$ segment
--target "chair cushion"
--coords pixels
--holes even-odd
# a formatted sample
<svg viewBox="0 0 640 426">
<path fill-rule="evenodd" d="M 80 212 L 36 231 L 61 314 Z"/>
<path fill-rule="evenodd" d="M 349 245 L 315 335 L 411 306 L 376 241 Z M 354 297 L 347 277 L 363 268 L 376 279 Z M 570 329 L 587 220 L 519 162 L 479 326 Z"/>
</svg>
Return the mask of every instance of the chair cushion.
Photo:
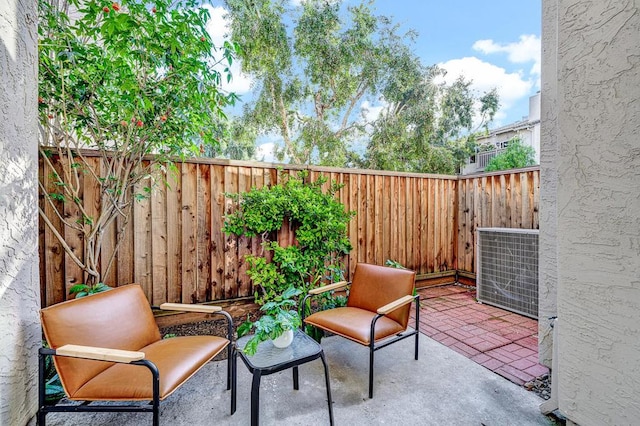
<svg viewBox="0 0 640 426">
<path fill-rule="evenodd" d="M 139 285 L 125 285 L 105 292 L 60 303 L 41 310 L 41 320 L 47 343 L 54 349 L 66 344 L 71 344 L 137 351 L 161 338 L 152 310 L 144 293 Z M 107 362 L 61 357 L 54 357 L 54 361 L 66 394 L 72 395 L 89 380 L 112 365 Z"/>
<path fill-rule="evenodd" d="M 306 323 L 342 336 L 361 344 L 366 345 L 370 344 L 370 336 L 371 322 L 377 313 L 354 307 L 340 307 L 338 308 L 317 312 L 304 319 Z M 404 331 L 407 328 L 387 317 L 380 317 L 376 323 L 374 340 L 376 341 Z"/>
<path fill-rule="evenodd" d="M 186 336 L 160 340 L 139 350 L 146 354 L 146 359 L 152 361 L 158 368 L 160 375 L 160 400 L 167 397 L 228 345 L 229 341 L 224 338 L 213 336 Z M 113 364 L 77 390 L 69 399 L 76 400 L 132 400 L 152 400 L 152 376 L 147 367 L 124 364 Z"/>
<path fill-rule="evenodd" d="M 404 296 L 413 294 L 415 279 L 415 272 L 410 270 L 360 263 L 358 263 L 355 269 L 347 303 L 348 307 L 355 307 L 374 312 L 381 307 Z M 404 330 L 408 324 L 411 304 L 409 304 L 389 313 L 386 317 L 400 323 Z"/>
</svg>

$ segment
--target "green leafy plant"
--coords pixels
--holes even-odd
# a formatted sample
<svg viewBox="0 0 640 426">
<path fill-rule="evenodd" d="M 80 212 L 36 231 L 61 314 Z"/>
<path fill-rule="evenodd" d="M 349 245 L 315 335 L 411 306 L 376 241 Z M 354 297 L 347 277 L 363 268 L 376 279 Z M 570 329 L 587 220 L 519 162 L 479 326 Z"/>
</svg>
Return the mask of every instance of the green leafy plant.
<svg viewBox="0 0 640 426">
<path fill-rule="evenodd" d="M 530 146 L 525 146 L 517 136 L 509 141 L 508 145 L 505 151 L 497 155 L 491 159 L 485 168 L 485 172 L 505 170 L 530 166 L 535 165 L 535 150 Z"/>
<path fill-rule="evenodd" d="M 279 337 L 287 330 L 294 330 L 301 326 L 301 318 L 296 308 L 298 303 L 295 299 L 296 296 L 300 295 L 301 291 L 291 286 L 279 295 L 274 297 L 271 301 L 264 304 L 260 309 L 264 314 L 256 321 L 252 322 L 248 320 L 238 327 L 238 336 L 241 337 L 254 330 L 254 334 L 252 338 L 247 341 L 243 351 L 249 355 L 254 355 L 260 342 Z"/>
<path fill-rule="evenodd" d="M 43 199 L 39 215 L 59 242 L 67 255 L 83 271 L 82 281 L 90 285 L 100 282 L 109 272 L 131 216 L 133 202 L 148 198 L 154 186 L 171 170 L 175 171 L 174 159 L 202 153 L 206 146 L 217 146 L 225 118 L 222 107 L 235 103 L 236 95 L 219 90 L 223 75 L 230 80 L 229 67 L 239 46 L 227 42 L 215 47 L 206 29 L 209 12 L 197 0 L 155 0 L 151 3 L 134 0 L 70 0 L 62 2 L 39 0 L 38 44 L 39 48 L 39 145 L 45 172 L 40 180 L 40 192 Z M 84 205 L 83 190 L 88 187 L 97 188 L 98 199 Z M 104 255 L 103 235 L 115 235 L 115 249 Z M 65 240 L 64 230 L 80 237 L 79 250 Z"/>
<path fill-rule="evenodd" d="M 48 404 L 54 404 L 64 397 L 65 393 L 53 361 L 52 356 L 45 356 L 45 369 L 44 373 L 45 379 L 45 402 Z M 43 341 L 43 347 L 47 348 L 49 347 L 46 341 Z"/>
<path fill-rule="evenodd" d="M 103 283 L 98 283 L 94 285 L 82 284 L 78 284 L 71 287 L 69 291 L 70 295 L 75 295 L 75 299 L 98 293 L 110 290 L 112 288 Z"/>
<path fill-rule="evenodd" d="M 391 259 L 387 259 L 385 263 L 385 266 L 394 267 L 392 268 L 406 269 L 403 265 L 398 262 Z"/>
<path fill-rule="evenodd" d="M 303 298 L 309 289 L 317 287 L 322 281 L 333 282 L 343 279 L 343 266 L 342 259 L 352 248 L 347 233 L 347 226 L 354 213 L 345 210 L 344 206 L 336 199 L 335 194 L 341 187 L 334 182 L 323 192 L 323 184 L 328 181 L 322 176 L 314 182 L 306 182 L 307 172 L 300 172 L 297 176 L 281 175 L 282 184 L 252 190 L 242 194 L 227 194 L 235 200 L 235 209 L 225 217 L 224 233 L 252 237 L 261 236 L 263 252 L 260 256 L 253 254 L 246 257 L 248 268 L 247 273 L 252 280 L 255 288 L 255 299 L 257 304 L 265 304 L 279 297 L 288 287 L 293 286 L 301 291 Z M 295 243 L 284 247 L 273 239 L 286 222 L 295 230 Z"/>
</svg>

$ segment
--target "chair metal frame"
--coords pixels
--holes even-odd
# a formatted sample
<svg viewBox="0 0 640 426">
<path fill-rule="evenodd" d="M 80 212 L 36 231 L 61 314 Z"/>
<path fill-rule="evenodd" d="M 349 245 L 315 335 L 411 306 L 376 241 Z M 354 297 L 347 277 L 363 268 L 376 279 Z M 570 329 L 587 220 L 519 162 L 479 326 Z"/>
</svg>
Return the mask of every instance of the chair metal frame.
<svg viewBox="0 0 640 426">
<path fill-rule="evenodd" d="M 419 303 L 419 294 L 412 295 L 412 299 L 415 303 L 415 329 L 411 331 L 407 330 L 397 334 L 393 337 L 386 337 L 375 342 L 375 326 L 378 319 L 395 310 L 405 305 L 406 302 L 392 308 L 388 311 L 384 313 L 377 313 L 372 320 L 371 324 L 369 342 L 369 399 L 373 398 L 374 357 L 374 353 L 378 350 L 415 335 L 415 341 L 414 358 L 418 361 L 419 351 L 419 314 L 420 310 Z M 301 308 L 302 312 L 302 327 L 304 327 L 306 315 L 307 300 L 311 297 L 329 291 L 333 291 L 343 288 L 351 283 L 345 282 L 340 282 L 321 287 L 312 290 L 304 297 Z M 356 340 L 348 339 L 354 341 Z M 355 342 L 361 344 L 360 342 Z"/>
<path fill-rule="evenodd" d="M 112 362 L 121 362 L 148 368 L 152 375 L 152 389 L 153 393 L 152 400 L 146 405 L 140 404 L 118 405 L 90 405 L 92 401 L 83 401 L 79 404 L 62 405 L 46 403 L 46 380 L 45 357 L 50 356 L 71 356 L 64 354 L 60 354 L 56 349 L 46 348 L 39 348 L 38 373 L 38 395 L 39 407 L 37 415 L 38 426 L 46 426 L 46 414 L 54 412 L 149 412 L 153 415 L 152 426 L 159 426 L 160 384 L 160 372 L 154 363 L 146 359 L 127 362 L 113 359 L 93 359 L 97 361 Z M 227 389 L 232 391 L 231 399 L 235 401 L 235 377 L 232 373 L 233 332 L 234 328 L 233 320 L 230 314 L 225 311 L 212 309 L 217 307 L 202 305 L 195 305 L 166 303 L 158 307 L 151 305 L 150 309 L 197 312 L 222 315 L 227 319 L 227 337 L 229 341 L 227 348 Z"/>
</svg>

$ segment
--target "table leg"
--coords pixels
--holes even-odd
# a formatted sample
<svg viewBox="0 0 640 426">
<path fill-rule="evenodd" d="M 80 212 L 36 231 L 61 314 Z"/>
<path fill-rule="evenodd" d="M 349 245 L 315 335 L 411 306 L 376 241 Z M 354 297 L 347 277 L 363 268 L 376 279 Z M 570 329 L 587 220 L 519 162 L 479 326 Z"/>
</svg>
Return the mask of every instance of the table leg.
<svg viewBox="0 0 640 426">
<path fill-rule="evenodd" d="M 235 414 L 236 408 L 236 403 L 237 381 L 237 357 L 238 355 L 236 349 L 232 347 L 231 363 L 231 415 Z"/>
<path fill-rule="evenodd" d="M 294 390 L 299 390 L 299 381 L 298 366 L 294 366 L 293 369 L 293 384 Z"/>
<path fill-rule="evenodd" d="M 330 420 L 330 425 L 332 426 L 334 425 L 334 421 L 332 405 L 332 401 L 330 385 L 330 380 L 328 367 L 323 351 L 320 355 L 323 363 L 324 368 L 326 385 L 328 405 Z"/>
<path fill-rule="evenodd" d="M 259 422 L 259 390 L 261 378 L 261 374 L 260 370 L 254 370 L 253 375 L 251 393 L 251 426 L 258 426 Z"/>
</svg>

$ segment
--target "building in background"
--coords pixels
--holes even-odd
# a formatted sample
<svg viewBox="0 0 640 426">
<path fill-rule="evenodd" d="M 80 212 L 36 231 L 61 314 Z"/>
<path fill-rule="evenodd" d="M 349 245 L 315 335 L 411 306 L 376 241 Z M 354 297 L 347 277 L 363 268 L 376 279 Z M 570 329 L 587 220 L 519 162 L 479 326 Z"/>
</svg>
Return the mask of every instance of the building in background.
<svg viewBox="0 0 640 426">
<path fill-rule="evenodd" d="M 469 157 L 466 164 L 461 170 L 461 174 L 466 175 L 482 172 L 492 158 L 506 149 L 509 141 L 515 137 L 519 137 L 523 146 L 531 146 L 535 152 L 535 160 L 536 164 L 540 164 L 540 91 L 529 98 L 529 114 L 527 118 L 502 127 L 490 130 L 488 134 L 477 139 L 478 145 L 489 146 L 493 148 L 489 150 L 477 152 L 474 156 Z"/>
</svg>

